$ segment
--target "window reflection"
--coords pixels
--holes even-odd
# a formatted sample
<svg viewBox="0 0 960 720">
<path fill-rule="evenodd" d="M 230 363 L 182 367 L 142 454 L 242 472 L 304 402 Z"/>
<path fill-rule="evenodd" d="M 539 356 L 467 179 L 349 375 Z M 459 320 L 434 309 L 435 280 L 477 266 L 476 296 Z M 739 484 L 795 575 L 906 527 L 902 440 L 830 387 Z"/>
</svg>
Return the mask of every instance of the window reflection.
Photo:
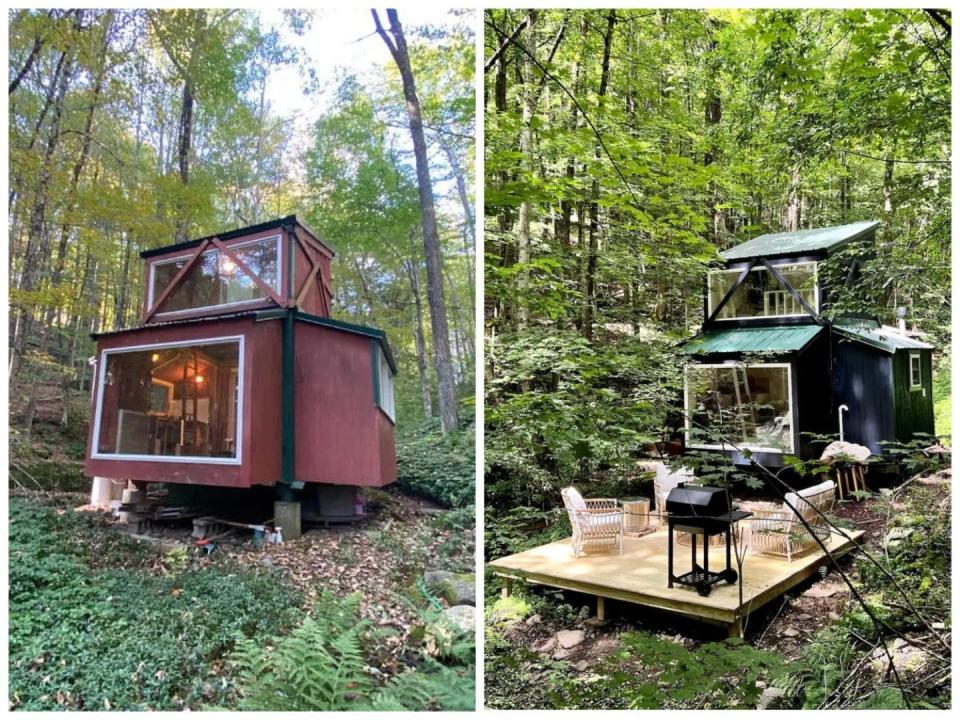
<svg viewBox="0 0 960 720">
<path fill-rule="evenodd" d="M 166 313 L 263 299 L 265 294 L 258 284 L 229 257 L 217 249 L 206 251 L 158 308 L 157 313 Z M 278 243 L 276 238 L 268 238 L 229 248 L 231 252 L 267 285 L 278 290 L 279 271 Z M 154 264 L 153 269 L 153 298 L 154 302 L 191 258 L 186 257 Z"/>
<path fill-rule="evenodd" d="M 106 356 L 105 382 L 100 391 L 100 419 L 97 449 L 100 454 L 236 458 L 238 425 L 237 416 L 240 346 L 239 340 L 136 351 L 109 352 Z"/>
</svg>

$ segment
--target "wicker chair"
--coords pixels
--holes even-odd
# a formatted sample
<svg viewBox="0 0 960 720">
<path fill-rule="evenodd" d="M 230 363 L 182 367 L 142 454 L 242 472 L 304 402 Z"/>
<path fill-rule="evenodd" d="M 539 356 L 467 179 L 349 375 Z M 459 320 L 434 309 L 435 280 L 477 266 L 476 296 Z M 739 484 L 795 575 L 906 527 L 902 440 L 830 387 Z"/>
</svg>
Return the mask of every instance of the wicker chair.
<svg viewBox="0 0 960 720">
<path fill-rule="evenodd" d="M 623 529 L 623 512 L 616 499 L 584 499 L 575 488 L 569 487 L 562 490 L 563 501 L 569 517 L 572 530 L 572 547 L 576 557 L 581 557 L 590 550 L 597 549 L 607 550 L 615 548 L 618 553 L 622 553 Z"/>
<path fill-rule="evenodd" d="M 672 472 L 664 463 L 656 462 L 654 468 L 654 495 L 655 513 L 661 526 L 665 525 L 664 519 L 666 515 L 666 500 L 669 492 L 683 482 L 694 480 L 693 472 L 686 467 L 676 472 Z"/>
<path fill-rule="evenodd" d="M 741 509 L 752 511 L 750 548 L 753 553 L 766 553 L 786 556 L 788 563 L 796 555 L 818 545 L 816 537 L 826 544 L 830 534 L 828 524 L 819 512 L 827 513 L 833 508 L 835 493 L 835 482 L 826 481 L 818 485 L 793 493 L 786 493 L 784 504 L 766 503 L 741 503 Z M 789 506 L 792 505 L 812 529 L 812 535 Z"/>
</svg>

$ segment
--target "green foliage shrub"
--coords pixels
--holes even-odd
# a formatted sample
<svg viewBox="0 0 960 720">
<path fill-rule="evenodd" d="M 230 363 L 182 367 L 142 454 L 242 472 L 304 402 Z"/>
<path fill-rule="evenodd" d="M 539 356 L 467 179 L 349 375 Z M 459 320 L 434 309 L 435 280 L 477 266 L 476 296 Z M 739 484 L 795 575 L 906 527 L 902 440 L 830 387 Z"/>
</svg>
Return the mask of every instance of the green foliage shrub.
<svg viewBox="0 0 960 720">
<path fill-rule="evenodd" d="M 475 497 L 475 484 L 474 425 L 472 420 L 461 429 L 445 434 L 441 433 L 437 419 L 428 419 L 401 433 L 397 439 L 398 486 L 405 491 L 425 497 L 448 507 L 460 508 L 473 505 Z"/>
<path fill-rule="evenodd" d="M 474 706 L 473 642 L 447 625 L 447 641 L 439 654 L 451 662 L 445 664 L 423 653 L 419 667 L 399 673 L 385 682 L 380 681 L 368 662 L 366 644 L 372 630 L 369 622 L 358 618 L 359 595 L 355 594 L 341 600 L 326 591 L 319 600 L 313 617 L 308 617 L 287 636 L 276 638 L 265 644 L 246 638 L 240 639 L 229 660 L 237 673 L 240 697 L 239 708 L 243 710 L 301 711 L 424 710 L 472 710 Z M 429 628 L 442 621 L 432 617 Z"/>
<path fill-rule="evenodd" d="M 12 707 L 23 710 L 79 709 L 181 709 L 229 697 L 230 685 L 216 670 L 216 662 L 232 649 L 237 637 L 262 638 L 291 625 L 298 614 L 298 597 L 273 574 L 252 574 L 248 569 L 221 567 L 171 574 L 151 574 L 147 571 L 156 553 L 123 536 L 97 528 L 88 515 L 38 506 L 16 497 L 11 502 L 10 563 L 9 684 Z"/>
<path fill-rule="evenodd" d="M 591 343 L 574 330 L 537 327 L 500 334 L 492 359 L 499 371 L 486 383 L 486 502 L 499 507 L 554 507 L 559 501 L 559 489 L 571 483 L 581 483 L 585 495 L 596 495 L 592 482 L 618 483 L 633 478 L 636 459 L 649 444 L 661 438 L 669 404 L 679 399 L 681 357 L 671 348 L 669 336 L 643 337 L 622 336 L 606 345 Z"/>
</svg>

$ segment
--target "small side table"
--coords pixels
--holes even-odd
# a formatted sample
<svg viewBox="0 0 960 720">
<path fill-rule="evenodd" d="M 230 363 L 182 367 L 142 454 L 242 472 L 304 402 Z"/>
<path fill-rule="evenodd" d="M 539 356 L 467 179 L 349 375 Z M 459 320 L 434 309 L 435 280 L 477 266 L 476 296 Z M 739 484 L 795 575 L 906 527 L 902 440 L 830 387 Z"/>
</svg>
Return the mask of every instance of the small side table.
<svg viewBox="0 0 960 720">
<path fill-rule="evenodd" d="M 621 504 L 623 508 L 623 524 L 624 534 L 638 537 L 653 532 L 654 528 L 650 526 L 649 521 L 650 499 L 645 497 L 630 497 L 621 499 Z"/>
</svg>

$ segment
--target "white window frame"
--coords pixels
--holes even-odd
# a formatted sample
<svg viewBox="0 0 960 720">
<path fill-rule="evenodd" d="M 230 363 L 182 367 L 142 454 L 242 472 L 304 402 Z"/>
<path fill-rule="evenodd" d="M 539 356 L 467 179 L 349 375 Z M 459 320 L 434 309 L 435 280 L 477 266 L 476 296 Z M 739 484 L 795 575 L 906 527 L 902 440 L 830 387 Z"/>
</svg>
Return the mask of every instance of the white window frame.
<svg viewBox="0 0 960 720">
<path fill-rule="evenodd" d="M 243 414 L 245 398 L 244 377 L 245 349 L 245 340 L 243 335 L 232 335 L 200 338 L 189 340 L 145 344 L 106 349 L 102 350 L 98 359 L 97 401 L 91 445 L 91 458 L 99 460 L 162 462 L 193 464 L 240 465 L 243 461 Z M 108 356 L 118 354 L 148 350 L 190 346 L 223 344 L 239 342 L 238 375 L 239 400 L 236 410 L 236 452 L 234 458 L 218 458 L 199 456 L 174 456 L 139 454 L 101 453 L 99 449 L 101 422 Z"/>
<path fill-rule="evenodd" d="M 910 391 L 919 391 L 923 390 L 923 367 L 922 356 L 920 352 L 909 352 L 909 371 Z M 919 365 L 915 378 L 913 363 L 915 358 L 918 361 Z"/>
<path fill-rule="evenodd" d="M 278 259 L 276 284 L 273 288 L 279 296 L 283 294 L 281 290 L 283 274 L 283 248 L 282 235 L 278 234 L 232 244 L 224 243 L 228 249 L 232 250 L 271 240 L 276 242 Z M 200 310 L 215 309 L 248 305 L 259 304 L 270 298 L 268 297 L 202 306 L 181 310 L 155 313 L 154 317 L 170 317 L 192 313 Z M 167 258 L 150 263 L 148 289 L 147 308 L 153 308 L 155 299 L 155 270 L 159 266 L 194 257 L 192 252 Z M 221 252 L 218 248 L 214 247 L 203 252 L 201 257 L 214 252 Z"/>
<path fill-rule="evenodd" d="M 770 264 L 779 270 L 779 268 L 789 266 L 801 266 L 810 265 L 814 266 L 813 303 L 809 303 L 817 315 L 820 311 L 819 302 L 819 261 L 784 261 L 778 262 L 772 261 Z M 721 273 L 733 274 L 739 276 L 743 271 L 743 267 L 728 269 L 714 269 L 708 271 L 707 292 L 707 302 L 708 316 L 714 310 L 712 284 L 710 279 L 713 275 Z M 743 320 L 752 320 L 768 318 L 795 317 L 806 315 L 805 310 L 798 313 L 775 315 L 757 315 L 730 317 L 715 317 L 714 321 L 719 322 Z M 764 265 L 758 265 L 751 269 L 750 272 L 771 272 Z M 778 290 L 786 293 L 785 289 L 778 284 Z M 803 291 L 797 291 L 803 298 Z"/>
<path fill-rule="evenodd" d="M 377 351 L 378 365 L 377 369 L 378 375 L 379 396 L 377 406 L 390 420 L 394 425 L 396 424 L 395 413 L 395 387 L 394 374 L 388 362 L 382 346 L 377 342 Z M 389 393 L 386 392 L 386 386 L 384 382 L 385 375 L 389 381 Z M 389 398 L 389 402 L 386 402 L 385 398 Z"/>
<path fill-rule="evenodd" d="M 697 444 L 687 443 L 686 447 L 693 449 L 735 451 L 744 449 L 756 452 L 783 454 L 791 454 L 795 453 L 796 428 L 795 423 L 797 416 L 795 410 L 792 380 L 792 365 L 788 363 L 754 363 L 748 364 L 733 362 L 727 363 L 687 363 L 684 368 L 684 423 L 685 433 L 688 438 L 692 429 L 689 391 L 688 382 L 690 369 L 727 369 L 732 370 L 758 368 L 786 368 L 787 372 L 788 398 L 788 408 L 791 420 L 790 447 L 786 450 L 779 448 L 766 447 L 754 445 L 740 444 L 734 447 L 725 443 L 717 444 Z"/>
</svg>

